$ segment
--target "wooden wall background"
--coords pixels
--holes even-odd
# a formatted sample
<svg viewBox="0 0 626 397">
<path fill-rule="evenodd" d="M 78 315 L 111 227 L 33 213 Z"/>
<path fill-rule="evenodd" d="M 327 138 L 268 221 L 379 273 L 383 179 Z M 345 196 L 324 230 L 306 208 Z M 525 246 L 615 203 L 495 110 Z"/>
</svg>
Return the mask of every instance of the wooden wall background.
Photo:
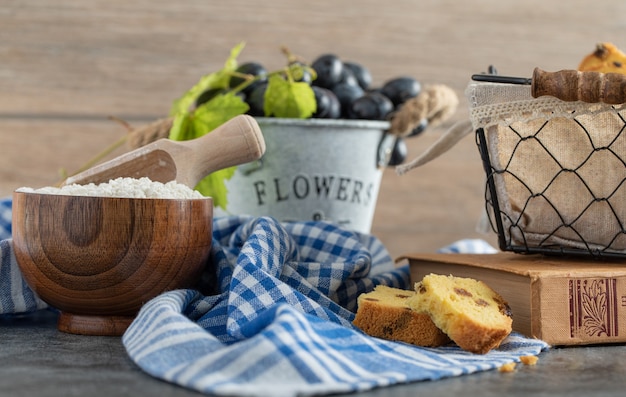
<svg viewBox="0 0 626 397">
<path fill-rule="evenodd" d="M 56 182 L 61 168 L 73 170 L 126 133 L 123 128 L 107 118 L 114 115 L 137 126 L 167 114 L 171 101 L 195 83 L 200 76 L 221 67 L 231 48 L 241 40 L 247 43 L 240 60 L 257 60 L 272 68 L 282 66 L 281 44 L 309 60 L 327 51 L 368 66 L 377 85 L 391 77 L 409 74 L 426 83 L 445 83 L 456 90 L 462 101 L 454 121 L 467 117 L 467 103 L 462 93 L 472 73 L 482 72 L 492 63 L 503 74 L 529 76 L 536 65 L 548 70 L 572 68 L 601 41 L 609 41 L 626 50 L 626 3 L 622 0 L 534 0 L 519 2 L 488 0 L 465 1 L 447 0 L 334 0 L 298 1 L 281 0 L 179 1 L 147 0 L 3 0 L 0 4 L 0 196 L 8 195 L 19 186 L 46 186 Z M 474 140 L 470 137 L 436 161 L 400 177 L 392 170 L 385 171 L 373 229 L 394 256 L 411 251 L 432 251 L 459 238 L 476 237 L 495 242 L 493 234 L 477 234 L 475 227 L 483 208 L 483 174 Z M 410 157 L 419 154 L 445 130 L 447 124 L 409 142 Z"/>
</svg>

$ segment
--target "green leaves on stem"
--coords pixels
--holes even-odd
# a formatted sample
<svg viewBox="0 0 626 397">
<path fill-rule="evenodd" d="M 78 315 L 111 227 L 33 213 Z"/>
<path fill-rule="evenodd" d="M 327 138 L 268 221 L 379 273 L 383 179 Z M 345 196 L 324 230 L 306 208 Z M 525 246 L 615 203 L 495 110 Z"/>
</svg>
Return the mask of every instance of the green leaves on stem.
<svg viewBox="0 0 626 397">
<path fill-rule="evenodd" d="M 237 94 L 260 77 L 251 75 L 243 76 L 237 71 L 238 63 L 237 59 L 246 44 L 241 43 L 233 48 L 222 69 L 203 76 L 198 82 L 172 104 L 169 114 L 175 118 L 168 139 L 181 141 L 197 138 L 213 130 L 225 122 L 238 115 L 248 113 L 249 105 Z M 315 96 L 310 84 L 298 80 L 306 73 L 316 73 L 309 66 L 299 62 L 294 62 L 288 58 L 288 66 L 282 69 L 268 74 L 268 83 L 264 98 L 264 112 L 266 117 L 295 118 L 309 118 L 316 110 Z M 227 209 L 227 190 L 225 182 L 235 174 L 236 166 L 213 173 L 204 178 L 195 188 L 205 196 L 211 196 L 216 206 Z M 220 89 L 219 93 L 206 102 L 196 107 L 195 102 L 199 95 L 210 89 Z M 243 77 L 245 81 L 233 88 L 228 87 L 232 76 Z"/>
</svg>

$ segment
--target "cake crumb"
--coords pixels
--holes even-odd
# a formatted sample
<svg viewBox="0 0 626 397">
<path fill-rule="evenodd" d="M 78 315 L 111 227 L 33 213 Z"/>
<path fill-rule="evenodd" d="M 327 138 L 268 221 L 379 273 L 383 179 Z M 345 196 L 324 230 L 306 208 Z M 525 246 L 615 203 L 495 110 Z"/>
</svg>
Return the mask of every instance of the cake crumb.
<svg viewBox="0 0 626 397">
<path fill-rule="evenodd" d="M 509 362 L 511 363 L 507 363 L 501 366 L 500 366 L 498 370 L 501 372 L 512 372 L 515 370 L 516 364 L 515 362 Z"/>
<path fill-rule="evenodd" d="M 537 363 L 538 359 L 538 357 L 533 355 L 529 355 L 525 356 L 521 356 L 520 359 L 523 364 L 528 365 L 534 365 Z"/>
</svg>

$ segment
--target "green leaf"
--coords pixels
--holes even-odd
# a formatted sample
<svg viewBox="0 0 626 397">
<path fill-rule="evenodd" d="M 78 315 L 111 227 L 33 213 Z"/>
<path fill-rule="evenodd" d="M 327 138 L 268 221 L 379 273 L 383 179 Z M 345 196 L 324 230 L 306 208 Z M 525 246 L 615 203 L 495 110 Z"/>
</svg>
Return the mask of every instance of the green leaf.
<svg viewBox="0 0 626 397">
<path fill-rule="evenodd" d="M 198 138 L 213 130 L 239 114 L 244 114 L 250 107 L 243 101 L 241 97 L 231 92 L 217 95 L 194 110 L 185 112 L 180 112 L 176 115 L 171 129 L 169 138 L 175 140 L 185 140 Z M 203 195 L 213 197 L 213 205 L 226 209 L 227 205 L 227 190 L 225 181 L 231 178 L 234 174 L 236 167 L 231 167 L 213 173 L 202 179 L 195 188 Z"/>
<path fill-rule="evenodd" d="M 246 113 L 249 109 L 249 105 L 243 101 L 241 97 L 232 92 L 217 95 L 197 108 L 193 113 L 191 117 L 192 127 L 195 137 L 199 137 L 223 124 L 227 121 L 238 115 Z"/>
<path fill-rule="evenodd" d="M 235 70 L 238 66 L 238 64 L 237 59 L 241 52 L 244 48 L 245 46 L 245 42 L 241 42 L 236 46 L 232 49 L 229 57 L 226 61 L 224 65 L 224 69 L 231 70 Z"/>
<path fill-rule="evenodd" d="M 305 82 L 295 82 L 291 80 L 287 80 L 279 75 L 270 75 L 264 99 L 264 111 L 266 116 L 273 116 L 283 118 L 309 118 L 316 110 L 316 104 L 314 92 L 309 84 Z"/>
<path fill-rule="evenodd" d="M 228 191 L 225 184 L 225 181 L 230 179 L 234 174 L 237 168 L 238 167 L 230 167 L 215 172 L 202 179 L 194 189 L 198 191 L 205 196 L 212 197 L 214 206 L 216 207 L 220 207 L 225 210 L 227 206 L 227 197 Z"/>
<path fill-rule="evenodd" d="M 181 141 L 193 138 L 190 134 L 190 129 L 189 125 L 191 120 L 190 116 L 190 112 L 186 112 L 180 112 L 175 115 L 173 123 L 168 136 L 169 139 L 177 141 Z"/>
<path fill-rule="evenodd" d="M 237 58 L 245 46 L 245 43 L 242 42 L 232 49 L 229 57 L 224 64 L 224 66 L 221 70 L 202 76 L 200 80 L 182 96 L 174 101 L 170 109 L 170 115 L 174 116 L 182 112 L 186 112 L 190 111 L 192 106 L 199 95 L 207 89 L 218 88 L 228 88 L 231 74 L 238 66 Z"/>
</svg>

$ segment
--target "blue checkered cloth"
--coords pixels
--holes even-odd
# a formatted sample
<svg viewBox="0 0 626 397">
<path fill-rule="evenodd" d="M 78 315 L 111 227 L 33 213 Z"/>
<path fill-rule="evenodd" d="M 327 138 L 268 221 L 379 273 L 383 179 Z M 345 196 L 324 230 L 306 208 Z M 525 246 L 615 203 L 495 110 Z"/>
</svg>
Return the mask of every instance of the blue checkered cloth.
<svg viewBox="0 0 626 397">
<path fill-rule="evenodd" d="M 11 222 L 12 212 L 12 198 L 0 198 L 0 241 L 6 239 L 10 238 L 12 234 Z"/>
<path fill-rule="evenodd" d="M 24 280 L 18 266 L 12 250 L 11 238 L 12 234 L 11 222 L 12 210 L 12 198 L 0 198 L 0 315 L 7 315 L 27 313 L 47 308 L 47 304 L 37 297 Z"/>
<path fill-rule="evenodd" d="M 266 217 L 225 217 L 215 219 L 211 260 L 216 270 L 212 292 L 207 289 L 169 291 L 147 302 L 122 338 L 129 357 L 145 372 L 157 378 L 208 394 L 230 396 L 308 396 L 360 391 L 396 384 L 439 379 L 493 369 L 506 363 L 519 361 L 521 356 L 538 354 L 549 347 L 543 342 L 513 334 L 498 348 L 485 355 L 472 354 L 455 347 L 425 348 L 369 337 L 352 325 L 357 296 L 380 284 L 409 289 L 409 272 L 406 266 L 396 267 L 381 242 L 372 236 L 349 231 L 326 222 L 300 222 L 283 224 Z M 44 307 L 19 276 L 11 248 L 11 239 L 0 242 L 2 280 L 10 274 L 10 281 L 0 280 L 1 310 L 17 310 L 5 304 L 5 300 L 21 300 L 7 290 L 19 290 L 30 297 L 19 307 L 27 311 Z"/>
</svg>

